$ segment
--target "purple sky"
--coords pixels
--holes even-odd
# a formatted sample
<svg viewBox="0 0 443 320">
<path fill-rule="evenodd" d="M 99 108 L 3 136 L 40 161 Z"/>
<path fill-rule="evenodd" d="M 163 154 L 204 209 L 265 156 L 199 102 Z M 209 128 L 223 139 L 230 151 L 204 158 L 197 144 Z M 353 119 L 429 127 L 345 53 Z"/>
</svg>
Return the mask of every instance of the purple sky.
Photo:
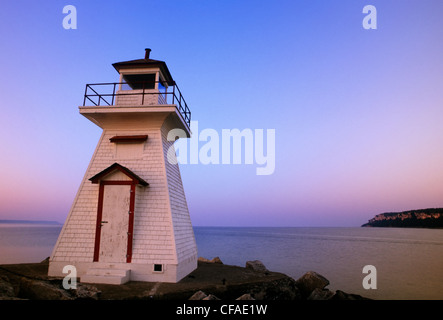
<svg viewBox="0 0 443 320">
<path fill-rule="evenodd" d="M 0 90 L 1 103 L 0 132 L 1 159 L 0 174 L 0 219 L 32 219 L 64 221 L 102 131 L 78 113 L 78 106 L 82 104 L 85 84 L 118 81 L 118 75 L 111 64 L 120 61 L 143 58 L 144 48 L 152 48 L 151 58 L 165 61 L 183 93 L 200 130 L 211 128 L 221 133 L 222 129 L 276 129 L 275 173 L 267 176 L 256 176 L 256 165 L 212 165 L 194 164 L 180 165 L 193 225 L 244 226 L 359 226 L 377 213 L 432 207 L 443 207 L 443 136 L 443 4 L 442 0 L 380 1 L 303 1 L 167 1 L 139 1 L 136 6 L 125 1 L 79 1 L 63 4 L 59 1 L 10 1 L 3 3 L 0 13 L 0 36 L 2 40 Z M 362 27 L 363 7 L 372 3 L 377 9 L 377 30 L 366 30 Z M 77 7 L 77 30 L 64 30 L 62 8 L 67 4 Z"/>
</svg>

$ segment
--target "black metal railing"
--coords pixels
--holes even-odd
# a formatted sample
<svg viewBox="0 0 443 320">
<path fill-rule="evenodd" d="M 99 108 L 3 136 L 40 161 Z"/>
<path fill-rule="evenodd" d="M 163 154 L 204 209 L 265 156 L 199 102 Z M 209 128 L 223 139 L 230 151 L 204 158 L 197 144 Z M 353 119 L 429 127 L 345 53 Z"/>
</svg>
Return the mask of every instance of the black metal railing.
<svg viewBox="0 0 443 320">
<path fill-rule="evenodd" d="M 86 102 L 89 101 L 95 106 L 116 106 L 121 105 L 118 101 L 120 97 L 137 96 L 142 99 L 136 104 L 140 105 L 149 106 L 149 104 L 146 104 L 148 97 L 157 96 L 154 105 L 162 105 L 171 104 L 176 105 L 185 122 L 190 126 L 191 116 L 191 112 L 180 90 L 176 84 L 169 86 L 163 86 L 163 83 L 159 81 L 152 82 L 145 82 L 135 83 L 120 82 L 116 83 L 106 83 L 86 84 L 83 106 L 86 106 Z"/>
</svg>

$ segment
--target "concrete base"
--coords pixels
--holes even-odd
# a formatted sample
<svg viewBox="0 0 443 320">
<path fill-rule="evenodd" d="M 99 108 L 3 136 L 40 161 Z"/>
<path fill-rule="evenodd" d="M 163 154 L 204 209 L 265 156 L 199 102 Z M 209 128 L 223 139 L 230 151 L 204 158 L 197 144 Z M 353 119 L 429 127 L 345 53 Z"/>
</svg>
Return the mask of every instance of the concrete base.
<svg viewBox="0 0 443 320">
<path fill-rule="evenodd" d="M 162 282 L 175 283 L 179 281 L 197 268 L 197 257 L 194 256 L 178 264 L 162 264 L 162 271 L 154 271 L 154 264 L 126 263 L 115 263 L 91 262 L 57 261 L 50 261 L 49 264 L 48 276 L 53 277 L 64 277 L 68 274 L 63 272 L 63 268 L 68 265 L 74 266 L 78 277 L 80 278 L 80 282 L 97 283 L 111 283 L 102 281 L 110 281 L 114 284 L 121 284 L 129 281 Z M 125 282 L 118 283 L 120 280 Z M 115 279 L 111 277 L 116 277 Z"/>
<path fill-rule="evenodd" d="M 87 271 L 86 274 L 80 277 L 80 282 L 85 283 L 113 284 L 118 285 L 123 284 L 129 281 L 130 279 L 131 270 L 127 269 L 119 269 L 111 267 L 107 268 L 92 268 Z"/>
</svg>

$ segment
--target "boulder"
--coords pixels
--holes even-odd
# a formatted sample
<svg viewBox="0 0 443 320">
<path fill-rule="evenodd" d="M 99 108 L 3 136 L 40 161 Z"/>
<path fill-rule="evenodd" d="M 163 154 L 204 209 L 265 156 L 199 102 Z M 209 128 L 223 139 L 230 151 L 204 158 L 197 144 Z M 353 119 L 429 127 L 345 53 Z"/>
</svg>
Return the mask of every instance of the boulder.
<svg viewBox="0 0 443 320">
<path fill-rule="evenodd" d="M 38 280 L 34 280 L 22 278 L 20 282 L 18 297 L 33 300 L 73 300 L 68 292 L 68 291 L 53 284 L 49 282 Z"/>
<path fill-rule="evenodd" d="M 188 299 L 191 300 L 202 300 L 208 296 L 202 291 L 200 290 L 196 292 Z"/>
<path fill-rule="evenodd" d="M 210 262 L 215 263 L 223 264 L 223 263 L 219 257 L 217 257 L 213 258 Z"/>
<path fill-rule="evenodd" d="M 247 261 L 245 266 L 247 269 L 251 269 L 255 271 L 264 272 L 268 272 L 267 268 L 266 268 L 262 262 L 258 260 L 253 260 L 255 261 Z"/>
<path fill-rule="evenodd" d="M 94 286 L 86 284 L 78 283 L 77 284 L 77 289 L 73 289 L 69 290 L 69 292 L 73 297 L 75 299 L 83 299 L 94 300 L 98 300 L 99 296 L 101 292 Z"/>
<path fill-rule="evenodd" d="M 325 289 L 315 288 L 311 293 L 307 299 L 308 300 L 327 300 L 331 299 L 334 295 L 334 292 L 330 291 L 331 290 Z"/>
<path fill-rule="evenodd" d="M 229 287 L 230 295 L 231 297 L 228 299 L 235 299 L 240 296 L 246 292 L 252 297 L 256 300 L 301 300 L 301 295 L 298 288 L 295 285 L 295 280 L 289 277 L 284 277 L 284 278 L 272 280 L 273 281 L 264 281 L 250 282 Z"/>
<path fill-rule="evenodd" d="M 15 297 L 15 291 L 13 286 L 9 281 L 8 277 L 1 275 L 0 278 L 0 298 L 8 298 Z"/>
<path fill-rule="evenodd" d="M 369 299 L 359 295 L 355 294 L 350 294 L 340 290 L 336 290 L 335 294 L 331 297 L 331 300 L 369 300 Z"/>
<path fill-rule="evenodd" d="M 202 299 L 203 300 L 220 300 L 219 298 L 214 295 L 210 294 L 209 295 Z"/>
<path fill-rule="evenodd" d="M 212 263 L 216 263 L 223 264 L 223 263 L 219 257 L 216 257 L 210 260 L 206 258 L 202 257 L 199 257 L 198 260 L 200 262 Z"/>
<path fill-rule="evenodd" d="M 249 294 L 244 294 L 236 299 L 237 300 L 256 300 L 250 295 L 252 294 L 247 293 Z"/>
<path fill-rule="evenodd" d="M 296 280 L 296 285 L 300 290 L 303 297 L 306 298 L 310 296 L 313 291 L 317 288 L 321 290 L 323 290 L 328 284 L 329 286 L 329 282 L 326 278 L 319 274 L 313 271 L 306 272 L 303 276 Z"/>
</svg>

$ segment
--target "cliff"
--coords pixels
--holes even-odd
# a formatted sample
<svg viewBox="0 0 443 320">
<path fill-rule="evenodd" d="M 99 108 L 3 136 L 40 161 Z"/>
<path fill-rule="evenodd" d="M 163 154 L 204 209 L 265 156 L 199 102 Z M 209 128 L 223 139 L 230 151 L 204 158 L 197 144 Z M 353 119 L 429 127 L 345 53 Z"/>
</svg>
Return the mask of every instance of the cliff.
<svg viewBox="0 0 443 320">
<path fill-rule="evenodd" d="M 389 227 L 412 228 L 443 228 L 443 208 L 427 208 L 429 209 L 409 210 L 411 211 L 396 212 L 382 213 L 377 215 L 366 223 L 361 226 L 364 227 Z"/>
</svg>

